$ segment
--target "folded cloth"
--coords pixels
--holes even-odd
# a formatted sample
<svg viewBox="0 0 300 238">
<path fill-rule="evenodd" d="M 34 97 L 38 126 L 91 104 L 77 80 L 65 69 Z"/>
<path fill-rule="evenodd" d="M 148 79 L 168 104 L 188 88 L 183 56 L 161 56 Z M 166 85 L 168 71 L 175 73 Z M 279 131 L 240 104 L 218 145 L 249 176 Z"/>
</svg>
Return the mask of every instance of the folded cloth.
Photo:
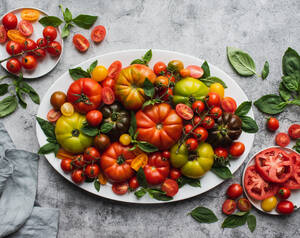
<svg viewBox="0 0 300 238">
<path fill-rule="evenodd" d="M 29 237 L 33 238 L 38 237 L 45 237 L 49 238 L 56 237 L 58 229 L 59 210 L 57 209 L 34 207 L 34 203 L 36 195 L 37 183 L 38 155 L 27 151 L 14 149 L 12 141 L 2 123 L 0 123 L 0 206 L 0 237 L 7 237 L 20 238 Z"/>
</svg>

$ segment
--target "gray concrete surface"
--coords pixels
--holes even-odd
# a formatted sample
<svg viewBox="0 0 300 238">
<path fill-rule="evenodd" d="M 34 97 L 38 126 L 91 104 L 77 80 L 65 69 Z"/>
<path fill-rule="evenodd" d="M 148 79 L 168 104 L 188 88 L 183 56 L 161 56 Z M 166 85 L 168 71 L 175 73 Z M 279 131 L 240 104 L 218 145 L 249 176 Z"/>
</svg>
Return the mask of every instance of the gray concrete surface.
<svg viewBox="0 0 300 238">
<path fill-rule="evenodd" d="M 44 9 L 53 15 L 61 15 L 57 6 L 61 3 L 75 14 L 84 13 L 100 16 L 96 23 L 106 25 L 107 37 L 100 45 L 91 44 L 90 49 L 84 54 L 77 53 L 72 44 L 72 36 L 78 32 L 88 36 L 90 31 L 77 28 L 72 28 L 71 35 L 65 42 L 65 50 L 60 64 L 48 75 L 40 79 L 32 80 L 31 84 L 42 97 L 50 86 L 60 75 L 71 67 L 96 55 L 119 50 L 135 48 L 152 48 L 172 50 L 182 52 L 203 58 L 221 68 L 233 77 L 246 93 L 250 100 L 254 100 L 264 94 L 277 92 L 278 85 L 281 75 L 281 57 L 289 45 L 300 52 L 300 2 L 296 0 L 275 1 L 267 0 L 234 0 L 230 1 L 212 0 L 190 0 L 162 1 L 154 0 L 98 1 L 92 0 L 78 1 L 16 0 L 12 1 L 0 0 L 0 15 L 13 8 L 27 6 L 33 6 Z M 114 202 L 88 194 L 65 180 L 53 170 L 45 158 L 40 157 L 37 201 L 43 206 L 60 208 L 59 238 L 99 237 L 292 237 L 300 237 L 300 213 L 297 212 L 288 217 L 277 217 L 265 215 L 253 210 L 257 218 L 257 228 L 252 235 L 246 226 L 234 229 L 221 229 L 221 223 L 224 217 L 221 213 L 221 206 L 225 198 L 224 194 L 228 185 L 234 182 L 240 182 L 241 174 L 243 167 L 239 169 L 234 178 L 209 192 L 188 200 L 166 205 L 131 205 Z M 35 133 L 35 123 L 34 116 L 39 106 L 29 103 L 27 111 L 19 108 L 13 115 L 2 119 L 17 147 L 35 152 L 39 149 Z M 255 77 L 241 78 L 232 70 L 226 58 L 226 49 L 228 45 L 242 48 L 251 54 L 260 70 L 265 60 L 270 61 L 270 76 L 264 81 Z M 265 128 L 266 116 L 253 109 L 260 129 L 256 136 L 254 145 L 250 153 L 252 155 L 261 148 L 274 144 L 274 134 L 267 132 Z M 212 224 L 199 224 L 186 214 L 199 204 L 211 208 L 219 218 L 219 222 Z M 286 131 L 290 124 L 300 120 L 300 109 L 295 107 L 291 107 L 278 116 L 281 124 L 279 131 Z M 1 68 L 0 75 L 5 73 Z"/>
</svg>

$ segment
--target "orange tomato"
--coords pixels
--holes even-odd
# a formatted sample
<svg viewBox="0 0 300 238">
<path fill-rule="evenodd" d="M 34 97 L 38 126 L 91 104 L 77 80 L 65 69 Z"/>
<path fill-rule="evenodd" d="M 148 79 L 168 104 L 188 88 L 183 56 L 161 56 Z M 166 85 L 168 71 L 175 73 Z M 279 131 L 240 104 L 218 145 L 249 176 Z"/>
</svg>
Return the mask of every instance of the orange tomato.
<svg viewBox="0 0 300 238">
<path fill-rule="evenodd" d="M 21 44 L 25 44 L 24 43 L 26 39 L 18 30 L 8 30 L 7 33 L 8 38 L 13 41 Z"/>
<path fill-rule="evenodd" d="M 144 168 L 145 166 L 148 162 L 148 158 L 147 154 L 143 153 L 142 153 L 136 157 L 135 158 L 131 163 L 131 168 L 135 170 L 136 171 L 137 171 L 141 168 Z"/>
<path fill-rule="evenodd" d="M 34 21 L 38 20 L 39 16 L 40 16 L 40 12 L 38 10 L 32 9 L 23 9 L 21 12 L 21 18 L 24 20 L 30 21 Z"/>
<path fill-rule="evenodd" d="M 105 185 L 106 184 L 108 180 L 106 176 L 100 171 L 99 175 L 98 176 L 98 180 L 101 185 Z"/>
<path fill-rule="evenodd" d="M 63 160 L 64 159 L 72 159 L 72 160 L 74 159 L 74 155 L 71 154 L 64 150 L 65 149 L 60 148 L 58 151 L 58 154 L 57 152 L 56 157 Z"/>
</svg>

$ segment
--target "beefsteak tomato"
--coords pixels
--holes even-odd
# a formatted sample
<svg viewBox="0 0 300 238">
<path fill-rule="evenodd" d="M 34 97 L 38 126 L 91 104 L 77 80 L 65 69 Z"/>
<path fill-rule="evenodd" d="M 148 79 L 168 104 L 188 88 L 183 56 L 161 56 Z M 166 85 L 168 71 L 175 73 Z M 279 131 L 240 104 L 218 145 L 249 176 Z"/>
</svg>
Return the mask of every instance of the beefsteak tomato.
<svg viewBox="0 0 300 238">
<path fill-rule="evenodd" d="M 285 182 L 283 186 L 290 189 L 300 189 L 300 156 L 298 153 L 294 152 L 293 152 L 289 154 L 292 159 L 293 163 L 293 173 L 291 177 Z"/>
</svg>

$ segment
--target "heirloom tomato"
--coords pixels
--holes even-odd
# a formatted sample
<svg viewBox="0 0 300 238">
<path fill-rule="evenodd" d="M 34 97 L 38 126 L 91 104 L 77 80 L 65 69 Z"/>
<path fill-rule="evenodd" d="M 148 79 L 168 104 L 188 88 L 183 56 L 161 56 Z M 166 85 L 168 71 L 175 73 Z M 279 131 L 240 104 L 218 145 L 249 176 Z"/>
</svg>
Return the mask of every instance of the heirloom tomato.
<svg viewBox="0 0 300 238">
<path fill-rule="evenodd" d="M 218 94 L 219 95 L 221 100 L 224 98 L 224 88 L 222 84 L 218 83 L 214 83 L 210 85 L 209 92 L 213 92 Z"/>
<path fill-rule="evenodd" d="M 245 198 L 240 198 L 238 201 L 237 205 L 239 210 L 243 212 L 246 212 L 250 211 L 251 208 L 251 204 L 249 200 Z"/>
<path fill-rule="evenodd" d="M 176 69 L 175 70 L 175 72 L 180 72 L 180 69 L 181 71 L 184 67 L 184 65 L 182 61 L 178 60 L 173 60 L 168 63 L 168 67 Z"/>
<path fill-rule="evenodd" d="M 294 152 L 289 154 L 293 161 L 293 173 L 291 177 L 284 183 L 284 187 L 291 189 L 300 189 L 300 155 L 298 153 Z"/>
<path fill-rule="evenodd" d="M 61 91 L 57 91 L 55 92 L 51 95 L 50 102 L 53 107 L 57 110 L 60 110 L 61 106 L 66 102 L 66 99 L 67 97 L 65 93 Z"/>
<path fill-rule="evenodd" d="M 224 111 L 227 112 L 234 113 L 237 108 L 237 106 L 236 102 L 233 98 L 229 97 L 225 97 L 221 102 L 221 106 Z"/>
<path fill-rule="evenodd" d="M 113 183 L 112 187 L 112 191 L 116 194 L 118 195 L 122 195 L 126 193 L 127 193 L 129 186 L 127 182 L 116 182 L 118 183 Z"/>
<path fill-rule="evenodd" d="M 197 79 L 202 77 L 204 73 L 204 71 L 200 66 L 194 65 L 190 65 L 185 68 L 190 71 L 190 76 Z"/>
</svg>

